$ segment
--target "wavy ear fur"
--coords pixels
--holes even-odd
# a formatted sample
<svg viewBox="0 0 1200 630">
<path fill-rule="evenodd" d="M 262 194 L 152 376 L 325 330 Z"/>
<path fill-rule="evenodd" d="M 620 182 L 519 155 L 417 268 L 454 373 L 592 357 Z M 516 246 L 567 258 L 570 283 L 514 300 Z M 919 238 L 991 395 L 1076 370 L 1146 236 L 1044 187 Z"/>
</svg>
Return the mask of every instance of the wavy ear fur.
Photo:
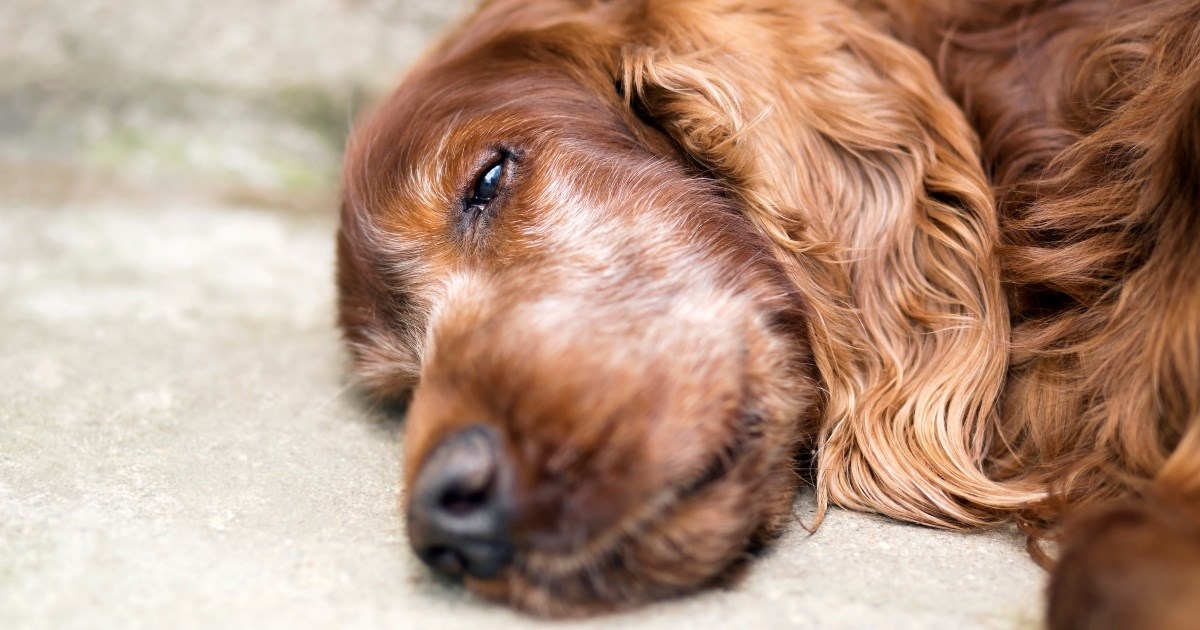
<svg viewBox="0 0 1200 630">
<path fill-rule="evenodd" d="M 1003 448 L 996 431 L 997 402 L 1007 367 L 1008 317 L 993 251 L 997 238 L 997 215 L 978 160 L 976 140 L 958 109 L 943 92 L 926 60 L 847 9 L 832 2 L 786 3 L 752 11 L 735 1 L 654 3 L 636 21 L 642 28 L 622 57 L 623 82 L 633 106 L 659 126 L 688 157 L 726 184 L 730 194 L 741 201 L 748 217 L 770 237 L 799 291 L 808 301 L 812 347 L 828 398 L 818 453 L 819 500 L 942 527 L 974 526 L 1000 520 L 1008 510 L 1040 496 L 1029 487 L 993 482 L 985 472 L 986 460 Z"/>
</svg>

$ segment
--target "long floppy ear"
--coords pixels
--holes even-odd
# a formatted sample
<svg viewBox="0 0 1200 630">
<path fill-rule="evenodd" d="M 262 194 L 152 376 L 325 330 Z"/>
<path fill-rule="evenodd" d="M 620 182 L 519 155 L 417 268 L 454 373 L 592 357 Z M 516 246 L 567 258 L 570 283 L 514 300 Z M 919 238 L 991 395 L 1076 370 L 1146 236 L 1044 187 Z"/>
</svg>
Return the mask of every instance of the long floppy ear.
<svg viewBox="0 0 1200 630">
<path fill-rule="evenodd" d="M 998 236 L 994 206 L 979 163 L 975 139 L 962 115 L 938 85 L 930 65 L 913 50 L 879 32 L 851 11 L 832 3 L 780 3 L 774 10 L 753 12 L 721 1 L 704 3 L 664 3 L 648 14 L 648 24 L 621 57 L 623 81 L 633 107 L 664 131 L 685 154 L 726 185 L 751 220 L 768 235 L 809 307 L 811 344 L 829 398 L 818 453 L 818 493 L 822 508 L 830 502 L 942 527 L 972 526 L 1000 520 L 1004 512 L 1040 496 L 1030 489 L 989 479 L 984 471 L 989 455 L 1004 447 L 997 431 L 997 403 L 1007 368 L 1008 315 L 992 250 Z"/>
<path fill-rule="evenodd" d="M 349 350 L 354 380 L 368 396 L 381 402 L 394 403 L 407 400 L 418 380 L 424 343 L 422 323 L 427 317 L 428 307 L 416 301 L 409 279 L 394 272 L 388 273 L 388 266 L 381 261 L 381 252 L 388 248 L 382 233 L 362 210 L 361 187 L 349 185 L 342 203 L 336 248 L 337 322 Z M 367 172 L 360 164 L 358 154 L 352 152 L 347 159 L 352 173 Z"/>
</svg>

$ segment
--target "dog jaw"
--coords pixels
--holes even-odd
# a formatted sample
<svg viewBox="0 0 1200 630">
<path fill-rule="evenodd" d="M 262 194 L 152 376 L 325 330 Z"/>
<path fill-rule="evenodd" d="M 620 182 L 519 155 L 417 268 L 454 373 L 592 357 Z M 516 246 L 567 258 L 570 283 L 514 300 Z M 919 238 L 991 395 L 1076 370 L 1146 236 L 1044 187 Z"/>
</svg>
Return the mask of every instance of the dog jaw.
<svg viewBox="0 0 1200 630">
<path fill-rule="evenodd" d="M 455 278 L 435 312 L 421 382 L 414 395 L 405 438 L 406 472 L 410 485 L 435 445 L 445 436 L 465 426 L 482 424 L 498 432 L 514 469 L 517 505 L 511 534 L 517 555 L 508 572 L 493 580 L 466 580 L 472 590 L 545 615 L 573 615 L 616 608 L 684 593 L 719 580 L 753 548 L 774 534 L 789 513 L 796 480 L 791 464 L 796 444 L 806 438 L 800 418 L 811 411 L 814 388 L 796 389 L 806 379 L 799 349 L 769 329 L 748 298 L 670 286 L 646 286 L 648 306 L 638 309 L 629 300 L 597 303 L 593 297 L 606 291 L 588 283 L 540 295 L 527 286 L 528 270 L 520 269 L 508 276 Z"/>
</svg>

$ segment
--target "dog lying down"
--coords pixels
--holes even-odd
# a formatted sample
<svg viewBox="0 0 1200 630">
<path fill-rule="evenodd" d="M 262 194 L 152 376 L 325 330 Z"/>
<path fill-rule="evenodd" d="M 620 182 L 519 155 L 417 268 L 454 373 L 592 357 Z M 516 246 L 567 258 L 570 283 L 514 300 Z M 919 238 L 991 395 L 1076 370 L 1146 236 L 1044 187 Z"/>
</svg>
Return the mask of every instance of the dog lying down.
<svg viewBox="0 0 1200 630">
<path fill-rule="evenodd" d="M 361 383 L 379 400 L 411 398 L 404 441 L 408 531 L 421 559 L 475 591 L 540 615 L 577 615 L 625 607 L 725 583 L 790 520 L 797 486 L 814 483 L 821 510 L 832 504 L 941 528 L 973 529 L 1015 521 L 1030 534 L 1034 553 L 1053 566 L 1048 621 L 1056 628 L 1197 627 L 1200 617 L 1200 0 L 927 0 L 494 0 L 449 34 L 355 132 L 347 149 L 338 255 L 340 321 Z M 1057 541 L 1053 560 L 1041 553 L 1043 541 Z"/>
</svg>

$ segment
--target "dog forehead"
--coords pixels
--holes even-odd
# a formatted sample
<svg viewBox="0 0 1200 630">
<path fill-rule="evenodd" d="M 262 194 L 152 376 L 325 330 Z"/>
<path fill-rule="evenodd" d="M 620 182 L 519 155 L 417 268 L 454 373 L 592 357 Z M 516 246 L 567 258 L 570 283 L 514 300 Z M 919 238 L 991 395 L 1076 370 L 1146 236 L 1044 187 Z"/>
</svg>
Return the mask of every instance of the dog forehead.
<svg viewBox="0 0 1200 630">
<path fill-rule="evenodd" d="M 544 144 L 566 139 L 577 143 L 626 135 L 615 94 L 603 93 L 549 64 L 480 54 L 479 58 L 458 58 L 416 71 L 355 130 L 347 146 L 343 180 L 348 194 L 366 212 L 377 211 L 390 197 L 419 195 L 421 185 L 435 185 L 477 159 L 481 152 L 521 144 Z"/>
<path fill-rule="evenodd" d="M 466 38 L 465 42 L 436 51 L 412 69 L 390 99 L 387 107 L 409 113 L 409 125 L 425 128 L 447 123 L 450 118 L 466 120 L 513 109 L 552 114 L 584 107 L 596 107 L 601 99 L 608 106 L 617 100 L 613 89 L 615 53 L 607 40 L 580 51 L 579 41 L 588 39 L 591 30 L 584 24 L 568 23 L 545 28 L 519 28 L 501 29 Z"/>
</svg>

